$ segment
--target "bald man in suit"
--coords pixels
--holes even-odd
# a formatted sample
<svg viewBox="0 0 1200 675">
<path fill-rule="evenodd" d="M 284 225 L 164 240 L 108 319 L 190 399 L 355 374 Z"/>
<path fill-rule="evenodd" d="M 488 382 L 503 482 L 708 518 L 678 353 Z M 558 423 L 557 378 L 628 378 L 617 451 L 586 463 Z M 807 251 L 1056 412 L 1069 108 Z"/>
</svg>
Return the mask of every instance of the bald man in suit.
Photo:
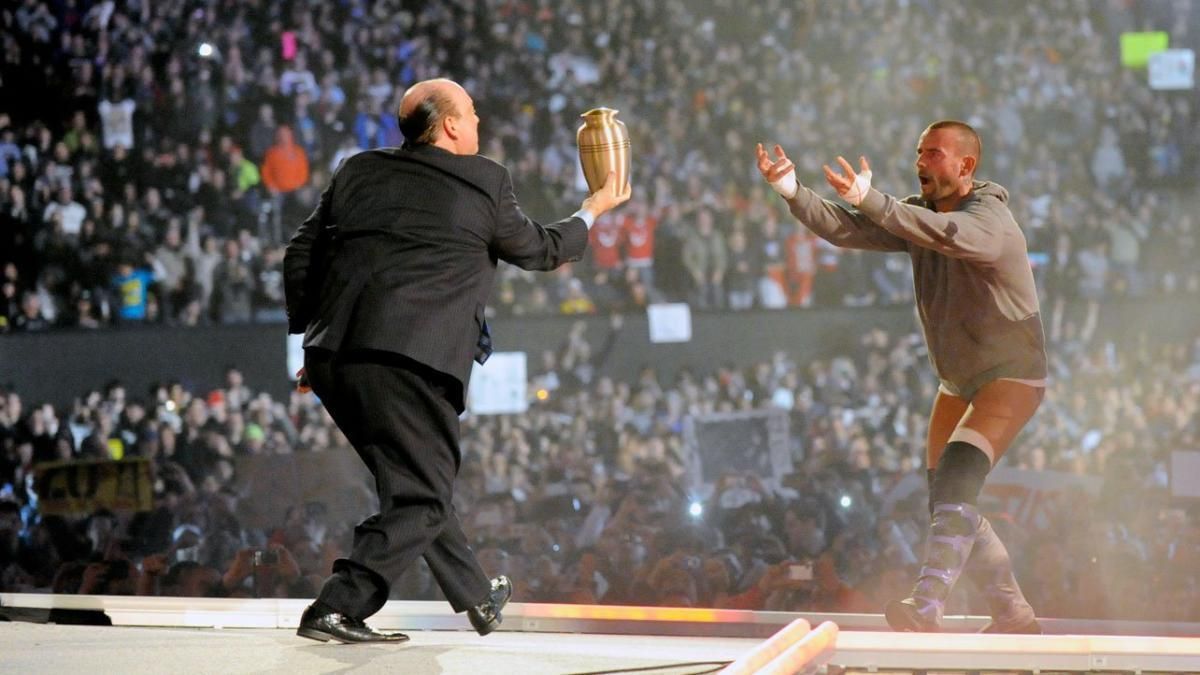
<svg viewBox="0 0 1200 675">
<path fill-rule="evenodd" d="M 285 271 L 289 332 L 304 333 L 305 365 L 303 375 L 375 477 L 381 511 L 356 526 L 352 553 L 337 561 L 317 600 L 305 611 L 297 634 L 314 640 L 350 642 L 405 641 L 405 635 L 376 633 L 363 622 L 385 604 L 392 581 L 423 555 L 455 612 L 465 612 L 481 636 L 496 629 L 513 588 L 504 576 L 489 580 L 469 547 L 451 503 L 454 482 L 460 463 L 458 416 L 463 412 L 472 361 L 483 363 L 492 349 L 484 309 L 500 259 L 528 270 L 551 270 L 582 257 L 594 219 L 630 198 L 629 185 L 616 186 L 613 176 L 571 216 L 544 227 L 522 214 L 508 170 L 479 154 L 478 119 L 471 96 L 457 83 L 439 78 L 414 84 L 403 96 L 398 118 L 405 145 L 362 152 L 342 162 L 313 212 L 286 248 Z"/>
</svg>

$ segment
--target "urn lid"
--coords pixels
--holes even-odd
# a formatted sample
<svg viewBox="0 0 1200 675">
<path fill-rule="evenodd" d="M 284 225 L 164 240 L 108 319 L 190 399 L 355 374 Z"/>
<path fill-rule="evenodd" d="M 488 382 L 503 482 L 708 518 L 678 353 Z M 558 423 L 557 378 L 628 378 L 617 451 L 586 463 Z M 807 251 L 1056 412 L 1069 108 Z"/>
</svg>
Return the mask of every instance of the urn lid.
<svg viewBox="0 0 1200 675">
<path fill-rule="evenodd" d="M 598 107 L 590 110 L 580 115 L 589 124 L 597 124 L 611 119 L 620 111 L 605 107 Z"/>
</svg>

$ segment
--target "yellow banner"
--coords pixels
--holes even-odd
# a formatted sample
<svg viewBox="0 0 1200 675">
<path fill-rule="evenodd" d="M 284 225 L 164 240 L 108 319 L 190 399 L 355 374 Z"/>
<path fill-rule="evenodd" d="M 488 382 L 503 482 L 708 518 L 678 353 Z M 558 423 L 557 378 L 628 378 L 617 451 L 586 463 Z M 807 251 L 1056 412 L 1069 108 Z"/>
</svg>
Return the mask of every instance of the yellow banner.
<svg viewBox="0 0 1200 675">
<path fill-rule="evenodd" d="M 149 459 L 132 458 L 120 461 L 79 461 L 47 463 L 36 466 L 36 481 L 40 510 L 44 514 L 69 515 L 85 515 L 104 507 L 114 511 L 147 511 L 153 508 L 153 478 Z"/>
</svg>

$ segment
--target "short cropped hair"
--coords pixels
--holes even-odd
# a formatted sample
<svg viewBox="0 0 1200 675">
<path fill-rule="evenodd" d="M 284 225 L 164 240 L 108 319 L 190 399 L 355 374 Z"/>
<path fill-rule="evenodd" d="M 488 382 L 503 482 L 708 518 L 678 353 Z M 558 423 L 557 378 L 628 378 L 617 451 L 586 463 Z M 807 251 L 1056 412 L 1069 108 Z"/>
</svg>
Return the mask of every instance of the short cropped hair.
<svg viewBox="0 0 1200 675">
<path fill-rule="evenodd" d="M 983 149 L 981 138 L 975 129 L 967 123 L 956 120 L 941 120 L 929 125 L 928 130 L 933 130 L 947 128 L 955 130 L 964 144 L 965 154 L 976 156 L 976 170 L 982 160 Z"/>
<path fill-rule="evenodd" d="M 408 145 L 427 145 L 437 140 L 442 122 L 446 117 L 456 115 L 457 111 L 452 99 L 443 92 L 435 90 L 420 101 L 406 114 L 402 112 L 398 114 L 399 127 Z"/>
</svg>

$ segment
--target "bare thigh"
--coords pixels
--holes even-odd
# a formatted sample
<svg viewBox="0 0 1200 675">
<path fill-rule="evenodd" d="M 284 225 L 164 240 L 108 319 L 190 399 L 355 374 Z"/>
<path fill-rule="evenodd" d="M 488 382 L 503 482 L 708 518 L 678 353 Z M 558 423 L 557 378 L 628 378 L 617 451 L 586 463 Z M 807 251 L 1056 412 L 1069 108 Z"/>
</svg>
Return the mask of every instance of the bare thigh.
<svg viewBox="0 0 1200 675">
<path fill-rule="evenodd" d="M 927 441 L 926 450 L 927 468 L 935 468 L 950 437 L 966 412 L 970 404 L 964 399 L 949 393 L 939 387 L 931 413 L 927 433 Z"/>
<path fill-rule="evenodd" d="M 965 442 L 981 449 L 991 458 L 993 465 L 1001 458 L 1016 436 L 1037 410 L 1044 396 L 1044 388 L 1010 380 L 996 380 L 982 387 L 970 402 L 940 390 L 935 400 L 927 437 L 927 466 L 935 468 L 946 445 L 953 441 Z"/>
</svg>

